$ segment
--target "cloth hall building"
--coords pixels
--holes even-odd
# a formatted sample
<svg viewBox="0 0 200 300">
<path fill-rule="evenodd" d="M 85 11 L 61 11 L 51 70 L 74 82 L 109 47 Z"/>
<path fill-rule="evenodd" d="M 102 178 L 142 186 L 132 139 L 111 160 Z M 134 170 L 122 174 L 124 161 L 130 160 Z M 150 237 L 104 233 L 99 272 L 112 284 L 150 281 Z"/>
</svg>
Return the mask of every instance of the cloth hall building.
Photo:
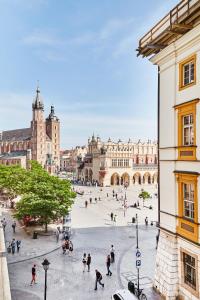
<svg viewBox="0 0 200 300">
<path fill-rule="evenodd" d="M 53 173 L 60 168 L 60 120 L 56 117 L 53 106 L 51 106 L 51 110 L 49 115 L 45 120 L 44 115 L 44 105 L 41 99 L 39 87 L 36 91 L 36 96 L 32 104 L 32 119 L 31 124 L 29 128 L 25 128 L 5 131 L 0 131 L 0 162 L 7 165 L 16 164 L 20 165 L 27 169 L 29 160 L 34 160 L 38 161 L 41 165 L 51 173 Z"/>
<path fill-rule="evenodd" d="M 102 142 L 100 138 L 93 135 L 91 139 L 88 140 L 87 153 L 78 168 L 78 178 L 87 182 L 98 182 L 101 186 L 120 185 L 127 185 L 157 184 L 157 143 L 149 141 L 143 144 L 140 140 L 135 144 L 130 140 L 125 143 L 120 140 L 118 142 L 114 142 L 110 139 L 106 142 Z"/>
</svg>

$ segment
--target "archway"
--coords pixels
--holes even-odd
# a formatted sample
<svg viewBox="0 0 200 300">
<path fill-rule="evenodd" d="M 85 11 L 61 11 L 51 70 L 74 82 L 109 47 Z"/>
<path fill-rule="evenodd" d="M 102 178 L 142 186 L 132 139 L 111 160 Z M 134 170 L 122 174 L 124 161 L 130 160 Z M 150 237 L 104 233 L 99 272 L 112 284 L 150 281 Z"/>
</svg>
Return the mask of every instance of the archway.
<svg viewBox="0 0 200 300">
<path fill-rule="evenodd" d="M 153 184 L 157 184 L 158 180 L 158 174 L 156 173 L 153 174 L 152 182 Z"/>
<path fill-rule="evenodd" d="M 137 184 L 141 184 L 141 174 L 137 172 L 137 173 L 134 174 L 133 179 L 133 183 L 137 185 Z"/>
<path fill-rule="evenodd" d="M 144 182 L 142 183 L 147 184 L 151 184 L 151 176 L 149 172 L 146 172 L 143 177 L 144 178 Z"/>
<path fill-rule="evenodd" d="M 128 186 L 130 183 L 130 177 L 128 173 L 124 173 L 121 177 L 121 185 L 125 185 Z"/>
<path fill-rule="evenodd" d="M 120 178 L 118 174 L 116 173 L 114 173 L 111 177 L 111 185 L 119 185 Z"/>
</svg>

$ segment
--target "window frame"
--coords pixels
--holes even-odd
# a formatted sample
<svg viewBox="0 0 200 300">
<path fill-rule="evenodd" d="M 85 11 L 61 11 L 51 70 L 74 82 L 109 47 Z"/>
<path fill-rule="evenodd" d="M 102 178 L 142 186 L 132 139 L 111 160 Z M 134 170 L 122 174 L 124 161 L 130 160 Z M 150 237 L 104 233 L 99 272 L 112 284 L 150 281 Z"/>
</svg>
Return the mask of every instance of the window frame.
<svg viewBox="0 0 200 300">
<path fill-rule="evenodd" d="M 195 254 L 191 253 L 185 249 L 181 248 L 180 247 L 181 265 L 181 285 L 192 294 L 196 297 L 199 298 L 199 292 L 198 275 L 198 256 Z M 193 267 L 195 271 L 195 286 L 191 284 L 184 279 L 186 279 L 185 266 L 185 261 L 184 257 L 185 255 L 189 256 L 194 259 L 195 263 L 195 269 L 192 265 L 192 269 Z M 189 267 L 189 264 L 188 265 Z"/>
<path fill-rule="evenodd" d="M 180 91 L 184 89 L 192 86 L 196 84 L 196 54 L 194 54 L 190 56 L 182 61 L 179 62 L 179 91 Z M 185 66 L 190 65 L 191 65 L 192 62 L 194 65 L 194 69 L 193 71 L 194 75 L 194 79 L 190 82 L 187 84 L 185 84 L 185 76 L 184 78 L 185 70 Z M 189 76 L 191 73 L 191 69 L 189 69 Z"/>
<path fill-rule="evenodd" d="M 198 175 L 196 174 L 191 174 L 179 173 L 180 172 L 176 173 L 176 177 L 178 185 L 177 194 L 178 203 L 177 228 L 177 233 L 187 239 L 196 242 L 198 242 L 199 233 L 198 230 L 198 184 L 197 186 Z M 186 216 L 185 217 L 184 210 L 184 187 L 183 189 L 184 184 L 193 184 L 194 188 L 194 217 L 193 219 Z"/>
<path fill-rule="evenodd" d="M 196 160 L 196 110 L 197 110 L 196 106 L 199 101 L 198 97 L 197 99 L 192 100 L 175 106 L 174 107 L 177 112 L 176 117 L 177 115 L 177 124 L 178 144 L 178 148 L 177 146 L 178 152 L 178 160 L 187 160 L 191 161 L 192 160 Z M 193 144 L 188 145 L 184 145 L 184 128 L 183 124 L 184 118 L 185 117 L 190 115 L 192 115 L 193 123 Z"/>
</svg>

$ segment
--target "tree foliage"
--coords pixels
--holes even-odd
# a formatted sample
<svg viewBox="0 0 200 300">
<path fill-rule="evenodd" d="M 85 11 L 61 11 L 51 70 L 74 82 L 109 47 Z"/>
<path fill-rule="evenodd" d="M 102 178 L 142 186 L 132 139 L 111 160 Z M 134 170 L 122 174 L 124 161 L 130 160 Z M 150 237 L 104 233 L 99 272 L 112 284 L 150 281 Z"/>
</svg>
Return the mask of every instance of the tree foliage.
<svg viewBox="0 0 200 300">
<path fill-rule="evenodd" d="M 142 190 L 140 194 L 139 193 L 138 197 L 143 199 L 143 207 L 144 205 L 144 201 L 150 198 L 151 198 L 150 192 L 149 194 L 147 191 Z"/>
<path fill-rule="evenodd" d="M 22 219 L 28 216 L 37 220 L 41 223 L 46 225 L 55 220 L 66 215 L 73 202 L 73 198 L 75 198 L 75 193 L 71 190 L 71 185 L 69 181 L 59 179 L 58 177 L 52 176 L 46 171 L 36 161 L 32 161 L 30 170 L 25 170 L 18 166 L 6 166 L 0 165 L 0 189 L 6 189 L 10 195 L 21 195 L 21 200 L 16 205 L 16 211 L 15 215 L 17 219 Z"/>
</svg>

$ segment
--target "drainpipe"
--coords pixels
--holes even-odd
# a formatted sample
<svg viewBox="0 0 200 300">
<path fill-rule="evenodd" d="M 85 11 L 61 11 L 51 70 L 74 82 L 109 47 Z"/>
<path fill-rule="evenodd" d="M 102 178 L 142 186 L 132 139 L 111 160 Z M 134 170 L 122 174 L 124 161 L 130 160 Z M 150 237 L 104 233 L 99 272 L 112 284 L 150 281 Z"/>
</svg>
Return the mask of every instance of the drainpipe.
<svg viewBox="0 0 200 300">
<path fill-rule="evenodd" d="M 157 128 L 158 146 L 158 227 L 160 227 L 160 68 L 158 65 L 158 84 L 157 99 L 158 103 L 157 104 Z"/>
</svg>

